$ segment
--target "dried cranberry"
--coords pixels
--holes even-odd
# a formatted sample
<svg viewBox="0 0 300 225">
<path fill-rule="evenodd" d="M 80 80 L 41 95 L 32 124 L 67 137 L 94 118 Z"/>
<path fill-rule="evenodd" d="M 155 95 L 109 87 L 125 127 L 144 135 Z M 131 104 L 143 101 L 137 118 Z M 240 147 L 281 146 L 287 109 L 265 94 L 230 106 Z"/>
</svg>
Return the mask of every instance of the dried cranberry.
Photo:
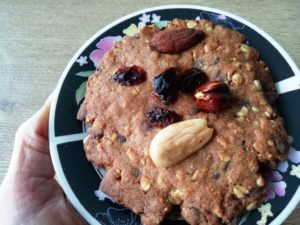
<svg viewBox="0 0 300 225">
<path fill-rule="evenodd" d="M 161 127 L 165 127 L 173 123 L 178 121 L 178 116 L 175 111 L 172 111 L 168 110 L 158 107 L 154 107 L 148 111 L 147 116 L 149 123 L 154 126 Z"/>
<path fill-rule="evenodd" d="M 153 87 L 155 91 L 155 94 L 160 98 L 161 102 L 167 105 L 173 103 L 176 97 L 176 72 L 175 68 L 169 68 L 159 75 L 154 78 L 152 84 Z"/>
<path fill-rule="evenodd" d="M 179 89 L 184 92 L 189 93 L 193 93 L 196 89 L 197 87 L 201 85 L 207 81 L 207 77 L 205 73 L 201 70 L 197 68 L 193 68 L 186 70 L 181 76 L 181 77 L 179 81 Z"/>
<path fill-rule="evenodd" d="M 131 67 L 122 67 L 119 69 L 117 71 L 113 76 L 113 80 L 119 83 L 120 85 L 129 86 L 138 84 L 146 80 L 146 72 L 140 67 L 135 65 Z"/>
</svg>

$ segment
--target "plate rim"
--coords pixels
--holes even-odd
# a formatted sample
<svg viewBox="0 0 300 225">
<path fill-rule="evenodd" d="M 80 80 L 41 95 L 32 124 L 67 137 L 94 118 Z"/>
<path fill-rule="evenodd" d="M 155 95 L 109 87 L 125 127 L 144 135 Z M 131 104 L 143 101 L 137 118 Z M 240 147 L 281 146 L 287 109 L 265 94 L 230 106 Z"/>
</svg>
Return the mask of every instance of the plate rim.
<svg viewBox="0 0 300 225">
<path fill-rule="evenodd" d="M 296 64 L 287 52 L 283 49 L 281 45 L 268 34 L 256 25 L 241 17 L 226 11 L 204 6 L 197 5 L 177 4 L 168 4 L 170 5 L 165 5 L 141 9 L 142 10 L 135 11 L 113 21 L 101 29 L 92 36 L 78 49 L 65 68 L 57 84 L 53 93 L 49 119 L 49 139 L 51 159 L 52 159 L 54 169 L 60 184 L 68 199 L 77 211 L 89 224 L 96 225 L 101 225 L 101 223 L 85 209 L 76 196 L 70 186 L 63 172 L 62 166 L 59 158 L 55 134 L 54 125 L 55 114 L 58 97 L 64 81 L 70 69 L 80 55 L 91 43 L 103 33 L 110 29 L 121 22 L 141 14 L 157 10 L 172 9 L 194 9 L 217 13 L 230 17 L 248 26 L 261 35 L 276 48 L 286 61 L 294 73 L 294 75 L 289 78 L 295 78 L 300 82 L 300 73 Z M 300 200 L 300 185 L 297 190 L 289 202 L 271 223 L 270 225 L 279 225 L 286 220 L 287 217 L 293 212 Z M 290 79 L 288 78 L 283 80 Z"/>
</svg>

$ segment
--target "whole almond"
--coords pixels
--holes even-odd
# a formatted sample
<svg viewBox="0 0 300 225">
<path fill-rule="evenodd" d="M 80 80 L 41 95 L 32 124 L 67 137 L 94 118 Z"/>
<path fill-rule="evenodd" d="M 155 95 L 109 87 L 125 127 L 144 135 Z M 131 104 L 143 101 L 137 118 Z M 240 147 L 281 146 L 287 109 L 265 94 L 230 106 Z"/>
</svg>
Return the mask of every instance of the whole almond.
<svg viewBox="0 0 300 225">
<path fill-rule="evenodd" d="M 202 31 L 194 29 L 186 28 L 170 28 L 172 29 L 168 29 L 160 31 L 153 36 L 151 40 L 151 46 L 155 49 L 163 53 L 167 53 L 171 54 L 178 53 L 182 52 L 191 47 L 201 40 L 203 38 L 204 34 Z"/>
<path fill-rule="evenodd" d="M 149 153 L 152 160 L 156 166 L 161 167 L 168 167 L 177 163 L 185 159 L 192 154 L 197 151 L 205 145 L 211 138 L 213 133 L 213 129 L 207 126 L 207 120 L 198 118 L 196 119 L 192 119 L 172 124 L 159 131 L 153 139 L 150 145 Z"/>
</svg>

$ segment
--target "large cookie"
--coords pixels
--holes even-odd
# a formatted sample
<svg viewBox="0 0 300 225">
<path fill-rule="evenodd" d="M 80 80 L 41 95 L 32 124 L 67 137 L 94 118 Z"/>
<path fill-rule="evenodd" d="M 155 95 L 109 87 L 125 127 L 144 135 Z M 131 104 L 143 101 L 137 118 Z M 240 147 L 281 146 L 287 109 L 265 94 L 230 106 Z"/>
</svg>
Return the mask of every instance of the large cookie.
<svg viewBox="0 0 300 225">
<path fill-rule="evenodd" d="M 189 49 L 177 54 L 164 54 L 152 48 L 150 44 L 152 36 L 160 30 L 154 26 L 145 26 L 136 37 L 125 37 L 119 42 L 115 43 L 113 47 L 104 57 L 94 75 L 89 78 L 85 98 L 77 117 L 89 124 L 88 135 L 83 142 L 87 158 L 97 166 L 106 168 L 107 172 L 101 184 L 100 189 L 121 204 L 140 214 L 144 225 L 159 224 L 174 205 L 179 205 L 184 219 L 191 224 L 234 224 L 242 212 L 258 207 L 264 197 L 264 177 L 268 168 L 276 166 L 277 162 L 286 159 L 287 146 L 287 136 L 282 120 L 276 113 L 274 107 L 276 92 L 267 66 L 261 61 L 255 49 L 244 44 L 245 38 L 242 34 L 206 20 L 193 21 L 175 20 L 170 22 L 166 29 L 177 27 L 187 27 L 187 23 L 204 32 L 204 38 Z M 179 115 L 181 120 L 187 120 L 193 118 L 204 118 L 215 131 L 214 136 L 201 150 L 175 165 L 165 168 L 155 166 L 149 155 L 149 148 L 151 141 L 160 129 L 148 123 L 147 112 L 155 106 L 174 111 Z M 194 95 L 178 92 L 176 100 L 173 104 L 166 105 L 153 95 L 152 80 L 158 75 L 170 68 L 176 68 L 179 74 L 193 66 L 205 72 L 209 80 L 221 80 L 229 86 L 231 97 L 228 107 L 218 113 L 208 113 L 197 109 Z M 143 68 L 146 73 L 146 81 L 132 86 L 123 86 L 113 80 L 113 76 L 118 69 L 125 66 L 129 67 L 135 65 Z"/>
</svg>

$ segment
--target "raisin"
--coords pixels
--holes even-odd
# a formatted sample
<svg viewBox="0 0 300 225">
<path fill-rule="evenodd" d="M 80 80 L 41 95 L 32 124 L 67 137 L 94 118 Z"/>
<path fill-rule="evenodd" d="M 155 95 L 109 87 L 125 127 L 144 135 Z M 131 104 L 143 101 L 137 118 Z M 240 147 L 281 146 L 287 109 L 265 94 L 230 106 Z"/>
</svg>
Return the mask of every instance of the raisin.
<svg viewBox="0 0 300 225">
<path fill-rule="evenodd" d="M 159 107 L 155 107 L 151 109 L 150 109 L 147 114 L 147 118 L 150 124 L 157 127 L 165 127 L 173 123 L 178 121 L 178 116 L 175 111 L 173 111 L 167 110 Z"/>
<path fill-rule="evenodd" d="M 175 68 L 169 68 L 159 75 L 157 76 L 153 79 L 152 85 L 155 91 L 155 93 L 159 98 L 162 103 L 167 105 L 172 103 L 175 101 L 176 97 L 176 72 Z"/>
<path fill-rule="evenodd" d="M 119 68 L 115 74 L 113 76 L 113 80 L 121 85 L 128 86 L 135 85 L 144 82 L 146 79 L 146 72 L 140 67 L 135 65 L 131 67 L 123 67 Z"/>
<path fill-rule="evenodd" d="M 192 93 L 195 92 L 196 88 L 201 85 L 207 81 L 207 77 L 203 71 L 197 68 L 192 68 L 187 70 L 181 75 L 181 79 L 179 81 L 179 89 L 184 92 L 188 93 Z"/>
</svg>

